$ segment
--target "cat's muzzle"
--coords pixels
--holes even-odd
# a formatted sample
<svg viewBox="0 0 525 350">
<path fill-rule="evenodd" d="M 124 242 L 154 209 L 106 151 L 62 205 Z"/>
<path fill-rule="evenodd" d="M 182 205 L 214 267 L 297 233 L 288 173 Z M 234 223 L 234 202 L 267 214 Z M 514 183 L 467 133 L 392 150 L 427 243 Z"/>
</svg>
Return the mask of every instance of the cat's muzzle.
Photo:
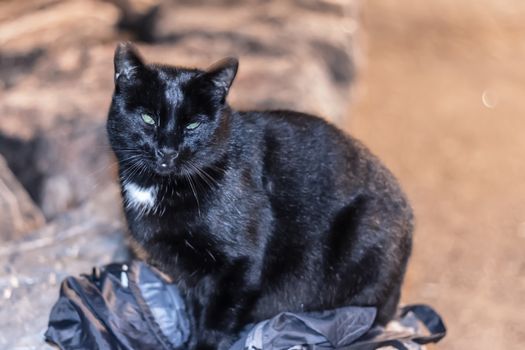
<svg viewBox="0 0 525 350">
<path fill-rule="evenodd" d="M 174 151 L 159 151 L 157 154 L 156 168 L 157 172 L 163 175 L 168 174 L 173 172 L 175 167 L 175 163 L 178 157 L 178 152 Z"/>
</svg>

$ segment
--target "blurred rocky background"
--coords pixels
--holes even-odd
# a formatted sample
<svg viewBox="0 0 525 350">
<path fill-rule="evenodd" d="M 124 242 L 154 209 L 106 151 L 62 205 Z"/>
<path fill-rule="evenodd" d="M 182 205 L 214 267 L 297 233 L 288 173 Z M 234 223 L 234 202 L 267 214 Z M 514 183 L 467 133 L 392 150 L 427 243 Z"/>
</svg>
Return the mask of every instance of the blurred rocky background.
<svg viewBox="0 0 525 350">
<path fill-rule="evenodd" d="M 58 296 L 59 283 L 67 275 L 90 272 L 91 266 L 127 259 L 125 228 L 121 213 L 121 201 L 116 179 L 116 165 L 106 140 L 105 121 L 113 88 L 113 54 L 118 41 L 133 41 L 139 46 L 146 60 L 180 65 L 206 67 L 225 56 L 239 56 L 240 70 L 230 96 L 230 103 L 238 109 L 290 108 L 319 114 L 335 122 L 342 122 L 347 112 L 350 88 L 355 76 L 355 35 L 357 28 L 356 5 L 353 1 L 315 0 L 217 0 L 213 1 L 107 0 L 0 0 L 0 330 L 0 349 L 41 348 L 50 308 Z"/>
<path fill-rule="evenodd" d="M 127 259 L 127 250 L 115 165 L 107 144 L 104 125 L 113 87 L 112 57 L 116 43 L 125 39 L 137 43 L 147 60 L 204 67 L 225 56 L 240 56 L 240 70 L 229 99 L 235 108 L 290 108 L 319 114 L 361 139 L 393 170 L 408 193 L 416 213 L 415 245 L 403 296 L 405 303 L 427 302 L 443 314 L 450 332 L 438 349 L 521 349 L 525 347 L 525 253 L 525 101 L 521 96 L 525 90 L 525 3 L 521 0 L 368 0 L 359 2 L 351 0 L 172 0 L 0 0 L 0 349 L 45 349 L 42 340 L 50 308 L 58 295 L 59 281 L 67 275 L 89 272 L 92 266 Z"/>
</svg>

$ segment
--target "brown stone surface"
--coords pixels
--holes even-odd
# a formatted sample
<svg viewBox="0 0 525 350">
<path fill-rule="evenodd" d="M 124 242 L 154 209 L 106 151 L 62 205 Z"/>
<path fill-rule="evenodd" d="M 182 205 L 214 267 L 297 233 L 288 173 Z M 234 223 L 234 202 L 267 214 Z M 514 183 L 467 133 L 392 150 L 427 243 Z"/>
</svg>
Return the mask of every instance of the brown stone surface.
<svg viewBox="0 0 525 350">
<path fill-rule="evenodd" d="M 105 125 L 99 122 L 93 122 L 81 120 L 73 120 L 62 124 L 55 130 L 51 130 L 37 139 L 34 156 L 36 168 L 43 178 L 40 186 L 39 203 L 46 218 L 51 219 L 67 211 L 76 207 L 89 199 L 110 183 L 115 183 L 117 168 L 111 152 L 105 129 Z"/>
<path fill-rule="evenodd" d="M 104 125 L 113 87 L 113 54 L 117 41 L 135 40 L 148 61 L 205 67 L 225 56 L 240 56 L 240 69 L 229 100 L 236 108 L 291 108 L 320 114 L 333 121 L 340 121 L 345 115 L 355 68 L 354 36 L 356 27 L 355 1 L 314 0 L 224 0 L 202 1 L 118 0 L 5 0 L 0 2 L 0 150 L 12 171 L 48 219 L 46 226 L 0 245 L 0 348 L 43 348 L 42 338 L 51 306 L 58 296 L 58 282 L 67 275 L 90 271 L 92 266 L 126 258 L 125 227 L 121 214 L 121 200 L 116 180 L 115 164 L 107 144 Z M 11 214 L 0 213 L 0 222 L 14 218 Z M 17 200 L 29 197 L 16 195 Z M 0 210 L 3 197 L 0 190 Z M 0 236 L 7 237 L 2 230 Z"/>
<path fill-rule="evenodd" d="M 3 242 L 0 248 L 0 349 L 48 349 L 43 340 L 51 307 L 58 297 L 60 281 L 69 275 L 77 275 L 90 272 L 92 266 L 128 260 L 126 249 L 123 223 L 120 217 L 120 205 L 116 205 L 115 201 L 120 190 L 114 185 L 102 189 L 88 202 L 54 220 L 46 226 L 28 235 L 22 239 Z"/>
<path fill-rule="evenodd" d="M 356 86 L 356 102 L 347 129 L 359 137 L 375 151 L 399 177 L 413 204 L 416 216 L 416 226 L 414 252 L 409 268 L 404 302 L 427 302 L 441 312 L 448 324 L 449 334 L 438 349 L 517 350 L 525 348 L 525 149 L 525 20 L 525 2 L 518 0 L 437 0 L 421 1 L 399 0 L 371 0 L 363 2 L 363 31 L 366 35 L 366 66 Z"/>
<path fill-rule="evenodd" d="M 44 216 L 40 210 L 34 203 L 24 188 L 15 177 L 8 166 L 4 158 L 0 154 L 0 241 L 5 241 L 21 237 L 25 234 L 42 226 L 45 222 Z"/>
<path fill-rule="evenodd" d="M 49 0 L 24 2 L 9 0 L 0 2 L 0 113 L 3 121 L 0 125 L 0 151 L 49 219 L 88 200 L 98 187 L 114 180 L 115 169 L 105 138 L 104 124 L 113 88 L 113 52 L 118 41 L 139 38 L 145 35 L 131 25 L 136 21 L 143 30 L 141 19 L 156 8 L 155 24 L 147 35 L 148 43 L 138 43 L 147 60 L 166 63 L 205 67 L 222 57 L 235 55 L 240 57 L 240 69 L 230 97 L 231 103 L 238 108 L 290 108 L 319 114 L 336 122 L 345 115 L 354 73 L 354 58 L 353 39 L 356 28 L 354 2 L 294 0 L 278 1 L 241 1 L 183 2 L 141 1 Z M 33 152 L 20 159 L 14 145 L 20 145 Z M 124 31 L 117 31 L 117 23 L 127 22 Z"/>
<path fill-rule="evenodd" d="M 333 120 L 343 118 L 348 101 L 348 90 L 354 73 L 352 41 L 356 26 L 353 2 L 326 2 L 285 0 L 281 1 L 226 1 L 227 5 L 216 2 L 165 2 L 160 9 L 153 43 L 139 45 L 147 58 L 158 62 L 205 67 L 225 56 L 237 55 L 240 59 L 240 68 L 231 99 L 233 105 L 242 108 L 295 108 L 321 114 Z M 4 121 L 0 129 L 11 136 L 30 137 L 40 130 L 55 127 L 57 122 L 80 118 L 98 121 L 105 120 L 113 85 L 113 52 L 118 41 L 135 38 L 131 32 L 116 33 L 115 25 L 119 17 L 119 10 L 109 2 L 90 0 L 61 0 L 26 1 L 7 0 L 0 3 L 0 69 L 2 101 L 0 111 Z"/>
</svg>

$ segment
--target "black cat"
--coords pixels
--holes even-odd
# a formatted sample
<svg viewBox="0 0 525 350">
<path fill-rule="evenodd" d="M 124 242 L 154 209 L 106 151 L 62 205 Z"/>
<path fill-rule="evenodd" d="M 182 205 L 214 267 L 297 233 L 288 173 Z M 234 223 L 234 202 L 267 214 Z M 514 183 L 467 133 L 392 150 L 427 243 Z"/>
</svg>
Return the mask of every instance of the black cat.
<svg viewBox="0 0 525 350">
<path fill-rule="evenodd" d="M 317 117 L 289 111 L 238 112 L 231 109 L 225 101 L 238 67 L 237 59 L 225 59 L 205 70 L 145 64 L 131 44 L 119 44 L 115 56 L 115 89 L 107 125 L 111 145 L 118 159 L 125 211 L 132 236 L 149 262 L 157 266 L 176 280 L 192 310 L 195 328 L 189 349 L 226 349 L 244 325 L 272 317 L 283 310 L 294 312 L 329 309 L 351 305 L 372 305 L 378 308 L 377 323 L 384 324 L 393 316 L 400 296 L 400 289 L 411 248 L 412 212 L 395 179 L 365 147 L 333 126 Z"/>
</svg>

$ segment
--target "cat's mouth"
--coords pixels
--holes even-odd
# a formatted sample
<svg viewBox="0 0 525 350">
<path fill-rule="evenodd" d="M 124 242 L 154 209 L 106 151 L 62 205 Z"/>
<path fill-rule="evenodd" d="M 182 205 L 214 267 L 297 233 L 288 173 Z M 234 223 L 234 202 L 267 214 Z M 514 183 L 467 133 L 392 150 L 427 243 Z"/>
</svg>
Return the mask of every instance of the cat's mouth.
<svg viewBox="0 0 525 350">
<path fill-rule="evenodd" d="M 153 169 L 158 175 L 165 176 L 175 175 L 179 173 L 179 168 L 173 165 L 169 165 L 164 163 L 156 163 L 153 165 Z"/>
<path fill-rule="evenodd" d="M 173 160 L 170 162 L 163 161 L 161 158 L 156 160 L 150 160 L 149 165 L 151 171 L 158 175 L 167 177 L 171 176 L 180 177 L 190 176 L 196 173 L 201 173 L 202 170 L 199 171 L 200 166 L 189 160 L 185 159 L 181 159 Z"/>
<path fill-rule="evenodd" d="M 193 173 L 192 168 L 187 166 L 184 164 L 170 165 L 166 166 L 162 166 L 162 164 L 153 164 L 152 167 L 153 172 L 154 172 L 158 175 L 168 177 L 170 176 L 181 177 L 185 176 L 190 175 Z"/>
<path fill-rule="evenodd" d="M 179 153 L 174 151 L 166 152 L 168 151 L 162 151 L 157 154 L 156 158 L 151 164 L 154 171 L 158 174 L 162 176 L 166 176 L 173 175 L 180 172 L 180 162 L 178 159 Z"/>
</svg>

